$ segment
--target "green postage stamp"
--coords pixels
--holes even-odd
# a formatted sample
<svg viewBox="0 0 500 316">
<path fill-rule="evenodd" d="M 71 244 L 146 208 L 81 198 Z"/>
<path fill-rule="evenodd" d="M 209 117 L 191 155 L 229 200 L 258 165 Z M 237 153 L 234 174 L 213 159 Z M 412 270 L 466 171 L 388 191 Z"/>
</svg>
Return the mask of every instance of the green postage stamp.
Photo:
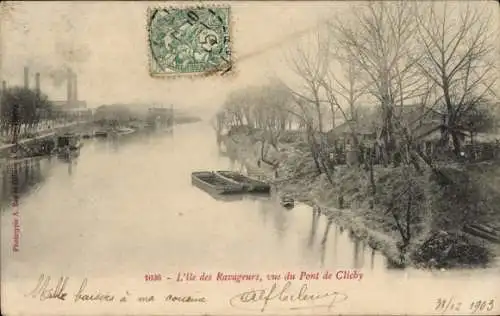
<svg viewBox="0 0 500 316">
<path fill-rule="evenodd" d="M 198 7 L 194 8 L 148 8 L 148 40 L 150 59 L 150 75 L 157 76 L 183 74 L 196 74 L 225 73 L 231 69 L 230 32 L 229 16 L 230 12 L 229 7 Z"/>
</svg>

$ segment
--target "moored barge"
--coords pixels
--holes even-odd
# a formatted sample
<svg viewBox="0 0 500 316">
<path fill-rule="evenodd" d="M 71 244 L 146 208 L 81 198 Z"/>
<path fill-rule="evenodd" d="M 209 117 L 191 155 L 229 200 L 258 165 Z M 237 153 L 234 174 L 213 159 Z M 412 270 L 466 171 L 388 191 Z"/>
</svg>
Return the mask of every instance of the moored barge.
<svg viewBox="0 0 500 316">
<path fill-rule="evenodd" d="M 242 185 L 234 182 L 223 179 L 214 172 L 208 171 L 199 171 L 191 173 L 192 184 L 210 193 L 221 194 L 233 194 L 244 193 L 245 191 Z"/>
</svg>

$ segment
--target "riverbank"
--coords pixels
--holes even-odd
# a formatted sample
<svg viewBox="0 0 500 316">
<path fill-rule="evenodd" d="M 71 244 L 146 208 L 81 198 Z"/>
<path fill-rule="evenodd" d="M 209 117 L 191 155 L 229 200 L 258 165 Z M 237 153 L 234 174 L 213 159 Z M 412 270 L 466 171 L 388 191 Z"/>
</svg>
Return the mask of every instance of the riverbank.
<svg viewBox="0 0 500 316">
<path fill-rule="evenodd" d="M 351 230 L 353 234 L 384 254 L 393 266 L 409 265 L 424 268 L 446 268 L 486 266 L 493 257 L 498 247 L 461 232 L 463 225 L 475 220 L 500 222 L 494 208 L 477 207 L 477 203 L 490 199 L 491 205 L 497 202 L 498 192 L 480 192 L 477 183 L 481 183 L 485 174 L 491 174 L 491 170 L 481 173 L 468 173 L 456 168 L 446 168 L 447 174 L 459 183 L 459 187 L 441 187 L 428 171 L 422 175 L 411 175 L 414 182 L 416 200 L 411 203 L 413 207 L 407 212 L 404 202 L 397 206 L 391 205 L 392 194 L 403 185 L 408 176 L 402 168 L 383 168 L 376 165 L 374 172 L 376 195 L 371 190 L 369 172 L 357 167 L 336 166 L 332 177 L 333 186 L 324 174 L 318 175 L 313 160 L 305 145 L 298 142 L 285 142 L 278 144 L 279 152 L 271 148 L 267 150 L 266 159 L 278 163 L 278 167 L 274 168 L 260 160 L 262 144 L 252 132 L 231 133 L 231 136 L 222 138 L 228 155 L 242 162 L 250 175 L 258 176 L 273 182 L 279 191 L 291 194 L 298 200 L 320 209 L 322 213 L 330 218 L 339 225 Z M 411 240 L 403 247 L 403 238 Z M 499 166 L 489 166 L 490 169 L 500 170 Z M 390 206 L 397 211 L 389 211 Z"/>
</svg>

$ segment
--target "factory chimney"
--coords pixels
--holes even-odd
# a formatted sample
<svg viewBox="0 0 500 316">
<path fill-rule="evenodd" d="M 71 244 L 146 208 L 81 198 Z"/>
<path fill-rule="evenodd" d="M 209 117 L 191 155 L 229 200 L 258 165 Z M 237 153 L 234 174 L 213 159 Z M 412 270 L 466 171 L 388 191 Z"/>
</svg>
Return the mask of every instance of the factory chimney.
<svg viewBox="0 0 500 316">
<path fill-rule="evenodd" d="M 28 89 L 29 87 L 29 69 L 28 67 L 24 67 L 24 88 Z"/>
<path fill-rule="evenodd" d="M 73 95 L 73 89 L 72 70 L 69 68 L 68 67 L 67 74 L 67 105 L 70 105 Z"/>
<path fill-rule="evenodd" d="M 36 93 L 39 94 L 40 94 L 40 73 L 37 72 L 35 76 L 35 85 Z"/>
<path fill-rule="evenodd" d="M 78 99 L 78 89 L 77 78 L 77 74 L 75 73 L 73 73 L 73 86 L 72 84 L 73 91 L 73 95 L 72 100 L 77 101 Z"/>
</svg>

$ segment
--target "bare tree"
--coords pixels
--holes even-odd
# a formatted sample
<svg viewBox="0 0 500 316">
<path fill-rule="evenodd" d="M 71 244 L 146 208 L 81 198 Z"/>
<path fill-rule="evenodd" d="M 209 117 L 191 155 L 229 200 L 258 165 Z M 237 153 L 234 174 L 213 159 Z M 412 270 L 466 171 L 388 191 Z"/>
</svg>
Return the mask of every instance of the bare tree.
<svg viewBox="0 0 500 316">
<path fill-rule="evenodd" d="M 394 107 L 416 97 L 422 89 L 421 76 L 415 76 L 415 63 L 418 58 L 412 58 L 408 57 L 414 49 L 415 44 L 413 35 L 416 28 L 415 18 L 413 16 L 412 4 L 405 1 L 395 2 L 371 2 L 352 11 L 353 20 L 350 24 L 343 19 L 330 24 L 331 30 L 338 40 L 338 44 L 349 58 L 356 63 L 363 74 L 363 78 L 370 94 L 377 100 L 381 108 L 382 116 L 379 137 L 383 146 L 387 162 L 390 154 L 396 147 L 396 141 L 394 133 Z"/>
<path fill-rule="evenodd" d="M 259 164 L 263 162 L 269 165 L 276 171 L 279 166 L 277 161 L 268 158 L 268 153 L 270 148 L 274 148 L 276 152 L 279 152 L 279 138 L 281 134 L 290 124 L 291 116 L 287 108 L 291 100 L 291 93 L 278 82 L 271 82 L 262 86 L 253 86 L 238 90 L 231 93 L 223 105 L 223 109 L 219 115 L 227 128 L 244 126 L 255 129 L 253 134 L 255 143 L 257 141 L 261 143 L 260 150 Z"/>
<path fill-rule="evenodd" d="M 359 118 L 359 101 L 362 96 L 366 94 L 366 84 L 362 86 L 360 78 L 361 73 L 353 59 L 349 55 L 345 58 L 337 52 L 333 55 L 339 62 L 341 71 L 338 72 L 330 68 L 327 74 L 320 80 L 320 84 L 324 91 L 326 98 L 331 110 L 333 120 L 335 120 L 335 113 L 339 111 L 351 131 L 353 141 L 356 148 L 359 146 L 358 134 Z"/>
<path fill-rule="evenodd" d="M 493 35 L 490 30 L 491 15 L 482 10 L 472 7 L 469 2 L 461 12 L 449 8 L 449 3 L 433 3 L 425 3 L 416 15 L 418 23 L 418 40 L 422 48 L 422 57 L 417 61 L 420 71 L 437 86 L 440 93 L 437 98 L 444 106 L 443 112 L 444 116 L 445 132 L 443 136 L 443 143 L 447 143 L 450 135 L 452 139 L 454 152 L 458 155 L 461 150 L 461 142 L 458 135 L 464 131 L 465 119 L 469 113 L 482 103 L 495 97 L 493 87 L 497 78 L 497 72 L 493 64 L 494 44 Z M 489 7 L 483 5 L 483 10 Z"/>
<path fill-rule="evenodd" d="M 303 105 L 311 105 L 315 113 L 315 120 L 317 123 L 317 129 L 319 133 L 323 133 L 323 113 L 322 86 L 322 82 L 324 81 L 329 69 L 329 60 L 330 42 L 329 37 L 318 32 L 312 36 L 304 38 L 307 43 L 301 42 L 290 55 L 289 60 L 290 68 L 300 79 L 303 85 L 301 89 L 290 89 L 293 95 L 302 100 L 301 105 L 304 111 Z"/>
<path fill-rule="evenodd" d="M 262 125 L 263 131 L 261 141 L 261 161 L 262 161 L 270 165 L 275 169 L 279 168 L 277 162 L 271 161 L 266 158 L 269 147 L 270 146 L 279 152 L 279 138 L 282 132 L 286 129 L 289 116 L 287 108 L 291 100 L 291 96 L 288 90 L 284 89 L 283 86 L 276 82 L 272 82 L 265 86 L 261 87 L 257 95 L 258 106 L 263 116 L 264 121 Z"/>
</svg>

